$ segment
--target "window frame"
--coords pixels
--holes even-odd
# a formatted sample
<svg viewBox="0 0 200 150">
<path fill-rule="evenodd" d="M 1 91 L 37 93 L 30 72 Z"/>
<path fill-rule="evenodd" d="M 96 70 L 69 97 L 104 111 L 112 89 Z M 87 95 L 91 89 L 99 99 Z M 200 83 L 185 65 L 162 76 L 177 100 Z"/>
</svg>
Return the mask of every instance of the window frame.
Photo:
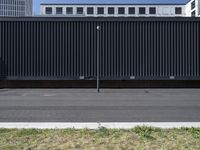
<svg viewBox="0 0 200 150">
<path fill-rule="evenodd" d="M 175 14 L 177 15 L 181 15 L 182 13 L 182 7 L 175 7 Z M 180 9 L 180 13 L 179 11 Z"/>
<path fill-rule="evenodd" d="M 134 7 L 129 7 L 128 10 L 128 14 L 131 15 L 135 15 L 136 13 L 136 8 Z M 132 10 L 133 12 L 131 12 L 131 8 Z M 135 11 L 133 11 L 133 10 L 134 10 Z"/>
<path fill-rule="evenodd" d="M 80 14 L 78 15 L 84 14 L 84 8 L 82 7 L 76 7 L 76 14 Z M 79 10 L 80 8 L 81 10 L 82 11 Z"/>
<path fill-rule="evenodd" d="M 118 7 L 118 15 L 124 15 L 125 13 L 125 7 Z"/>
<path fill-rule="evenodd" d="M 115 13 L 115 7 L 108 7 L 107 12 L 108 10 L 108 15 L 114 15 Z M 109 9 L 113 9 L 113 13 L 109 13 Z"/>
<path fill-rule="evenodd" d="M 196 6 L 196 4 L 195 0 L 191 2 L 191 10 L 193 10 Z"/>
<path fill-rule="evenodd" d="M 146 7 L 139 7 L 139 15 L 146 15 Z M 141 11 L 144 10 L 144 13 Z"/>
<path fill-rule="evenodd" d="M 157 11 L 156 7 L 149 7 L 149 14 L 152 15 L 156 15 Z"/>
<path fill-rule="evenodd" d="M 97 7 L 97 14 L 100 15 L 104 15 L 105 13 L 105 8 L 103 7 Z M 102 12 L 101 13 L 101 11 L 102 11 Z"/>
<path fill-rule="evenodd" d="M 50 15 L 53 14 L 53 8 L 51 7 L 45 7 L 45 13 L 46 15 Z M 48 12 L 47 9 L 51 9 L 51 12 L 50 10 L 51 13 L 46 13 Z"/>
<path fill-rule="evenodd" d="M 94 7 L 87 7 L 87 15 L 94 15 Z M 90 9 L 92 12 L 90 14 Z"/>
<path fill-rule="evenodd" d="M 66 14 L 68 15 L 73 14 L 73 7 L 66 7 Z M 71 9 L 71 11 L 68 11 L 68 9 Z M 70 12 L 70 13 L 69 14 L 69 12 Z"/>
<path fill-rule="evenodd" d="M 191 17 L 196 17 L 196 10 L 195 10 L 191 12 Z"/>
<path fill-rule="evenodd" d="M 56 7 L 56 14 L 58 15 L 62 15 L 63 13 L 63 7 Z M 61 9 L 61 13 L 58 13 L 58 9 Z"/>
</svg>

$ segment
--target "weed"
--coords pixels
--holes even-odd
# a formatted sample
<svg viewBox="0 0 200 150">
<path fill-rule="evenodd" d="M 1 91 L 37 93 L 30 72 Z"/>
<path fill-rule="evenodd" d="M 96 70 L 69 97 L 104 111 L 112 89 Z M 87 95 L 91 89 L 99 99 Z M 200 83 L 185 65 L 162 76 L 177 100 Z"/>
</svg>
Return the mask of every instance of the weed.
<svg viewBox="0 0 200 150">
<path fill-rule="evenodd" d="M 161 131 L 155 128 L 148 127 L 142 126 L 144 127 L 137 127 L 132 130 L 141 137 L 144 138 L 154 140 L 156 139 L 152 136 L 153 131 L 154 132 L 160 131 L 159 132 Z"/>
<path fill-rule="evenodd" d="M 98 131 L 98 132 L 101 137 L 108 136 L 109 136 L 109 130 L 108 129 L 104 127 L 100 127 Z"/>
</svg>

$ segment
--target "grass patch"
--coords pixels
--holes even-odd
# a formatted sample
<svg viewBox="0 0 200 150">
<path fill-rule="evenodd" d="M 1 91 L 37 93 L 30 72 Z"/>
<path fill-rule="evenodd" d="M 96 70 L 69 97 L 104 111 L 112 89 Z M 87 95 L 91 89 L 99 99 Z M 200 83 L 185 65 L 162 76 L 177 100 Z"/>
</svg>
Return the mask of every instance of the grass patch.
<svg viewBox="0 0 200 150">
<path fill-rule="evenodd" d="M 144 127 L 138 127 L 129 130 L 109 129 L 101 127 L 97 130 L 93 130 L 85 129 L 78 130 L 74 129 L 52 130 L 23 129 L 0 129 L 0 149 L 2 150 L 13 149 L 17 150 L 26 149 L 43 149 L 41 150 L 52 149 L 71 150 L 78 149 L 85 150 L 89 149 L 94 150 L 127 150 L 132 149 L 136 150 L 157 149 L 167 150 L 171 149 L 192 150 L 200 150 L 200 128 L 192 128 L 170 129 L 163 129 L 148 127 L 142 126 Z"/>
<path fill-rule="evenodd" d="M 38 134 L 41 134 L 42 132 L 42 130 L 32 129 L 26 129 L 22 130 L 18 130 L 18 132 L 16 134 L 17 137 L 30 136 L 34 136 Z"/>
</svg>

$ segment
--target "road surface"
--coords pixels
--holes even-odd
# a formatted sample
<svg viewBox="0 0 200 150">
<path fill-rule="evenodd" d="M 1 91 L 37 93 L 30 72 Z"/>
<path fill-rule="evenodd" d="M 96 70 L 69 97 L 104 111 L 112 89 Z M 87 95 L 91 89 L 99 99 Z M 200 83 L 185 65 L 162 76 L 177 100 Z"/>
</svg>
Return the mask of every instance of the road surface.
<svg viewBox="0 0 200 150">
<path fill-rule="evenodd" d="M 96 93 L 96 89 L 0 89 L 0 122 L 200 122 L 200 89 L 105 89 L 101 90 L 101 93 Z"/>
</svg>

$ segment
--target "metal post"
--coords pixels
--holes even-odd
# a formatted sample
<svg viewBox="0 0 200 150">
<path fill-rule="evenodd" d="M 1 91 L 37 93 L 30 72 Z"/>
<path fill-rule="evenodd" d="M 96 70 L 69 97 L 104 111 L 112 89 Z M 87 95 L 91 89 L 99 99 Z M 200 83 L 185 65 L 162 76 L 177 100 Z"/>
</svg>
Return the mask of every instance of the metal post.
<svg viewBox="0 0 200 150">
<path fill-rule="evenodd" d="M 100 40 L 99 42 L 100 38 L 99 35 L 100 37 L 99 31 L 100 33 L 100 27 L 101 26 L 97 25 L 97 92 L 100 93 L 99 79 L 99 72 L 100 74 L 99 69 L 100 66 L 98 65 L 100 64 L 99 61 L 99 56 L 100 58 L 99 53 L 99 51 L 100 47 L 99 49 L 100 44 Z"/>
</svg>

